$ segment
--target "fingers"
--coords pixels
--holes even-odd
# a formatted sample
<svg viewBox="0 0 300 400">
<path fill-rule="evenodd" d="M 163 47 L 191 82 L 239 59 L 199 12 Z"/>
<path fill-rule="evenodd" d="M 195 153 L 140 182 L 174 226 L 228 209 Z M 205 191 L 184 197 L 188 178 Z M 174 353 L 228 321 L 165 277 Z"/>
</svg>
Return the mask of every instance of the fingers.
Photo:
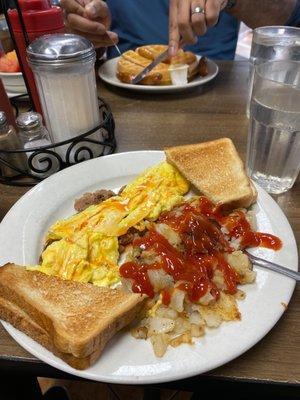
<svg viewBox="0 0 300 400">
<path fill-rule="evenodd" d="M 75 0 L 78 2 L 84 7 L 92 0 Z"/>
<path fill-rule="evenodd" d="M 180 37 L 182 37 L 183 42 L 187 44 L 193 44 L 197 41 L 197 37 L 205 34 L 208 28 L 217 24 L 220 12 L 227 4 L 227 0 L 170 0 L 169 17 L 169 54 L 171 57 L 176 55 L 178 50 Z M 197 7 L 200 7 L 205 12 L 194 12 Z"/>
<path fill-rule="evenodd" d="M 177 16 L 178 11 L 177 4 L 177 0 L 170 0 L 169 11 L 169 56 L 173 58 L 176 54 L 178 50 L 179 46 L 180 35 L 179 34 Z"/>
<path fill-rule="evenodd" d="M 102 35 L 92 34 L 85 34 L 85 37 L 90 40 L 93 44 L 95 48 L 108 47 L 118 43 L 118 36 L 113 32 L 107 31 L 107 34 Z M 72 33 L 82 35 L 82 31 L 72 30 Z"/>
<path fill-rule="evenodd" d="M 223 6 L 223 2 L 219 0 L 207 0 L 205 12 L 207 13 L 205 15 L 206 19 L 206 23 L 207 27 L 211 27 L 216 25 L 218 21 L 220 12 Z"/>
<path fill-rule="evenodd" d="M 207 5 L 205 3 L 207 2 L 204 0 L 193 0 L 192 3 L 190 11 L 191 15 L 191 25 L 194 32 L 197 36 L 200 36 L 205 34 L 207 29 L 206 22 L 206 9 Z M 194 12 L 197 6 L 204 10 L 202 11 L 204 12 L 198 13 Z"/>
<path fill-rule="evenodd" d="M 85 18 L 75 14 L 68 14 L 66 18 L 66 26 L 70 32 L 75 33 L 73 34 L 83 35 L 93 43 L 96 48 L 103 47 L 111 46 L 114 44 L 118 43 L 118 36 L 116 33 L 106 30 L 106 27 L 102 24 L 96 21 L 89 20 Z"/>
<path fill-rule="evenodd" d="M 81 32 L 81 34 L 84 33 L 97 34 L 97 33 L 101 34 L 105 34 L 106 30 L 105 26 L 102 24 L 98 22 L 89 20 L 79 15 L 73 14 L 68 14 L 66 18 L 69 26 L 72 30 L 76 30 Z"/>
<path fill-rule="evenodd" d="M 179 33 L 186 44 L 193 44 L 196 42 L 196 38 L 192 27 L 190 22 L 191 14 L 191 4 L 189 0 L 185 0 L 185 1 L 180 0 L 177 6 L 178 8 L 178 27 Z"/>
<path fill-rule="evenodd" d="M 61 5 L 65 12 L 65 23 L 68 30 L 76 34 L 82 35 L 89 39 L 93 43 L 96 48 L 111 46 L 119 41 L 116 33 L 107 31 L 110 25 L 110 13 L 106 4 L 100 0 L 61 0 Z"/>
<path fill-rule="evenodd" d="M 92 0 L 74 0 L 78 3 L 84 8 L 86 4 L 90 2 Z"/>
<path fill-rule="evenodd" d="M 83 6 L 78 2 L 75 0 L 61 0 L 60 2 L 60 6 L 63 8 L 66 13 L 72 13 L 83 16 L 85 11 Z"/>
<path fill-rule="evenodd" d="M 92 1 L 87 4 L 86 3 L 85 10 L 87 18 L 94 19 L 99 18 L 104 19 L 108 17 L 110 15 L 108 7 L 106 3 L 100 0 L 92 0 Z"/>
</svg>

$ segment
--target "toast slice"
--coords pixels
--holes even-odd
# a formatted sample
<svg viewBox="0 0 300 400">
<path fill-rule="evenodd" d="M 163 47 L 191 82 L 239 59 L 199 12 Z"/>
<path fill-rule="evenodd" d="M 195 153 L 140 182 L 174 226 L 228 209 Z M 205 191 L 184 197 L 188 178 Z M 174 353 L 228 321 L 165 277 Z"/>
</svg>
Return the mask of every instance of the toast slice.
<svg viewBox="0 0 300 400">
<path fill-rule="evenodd" d="M 147 59 L 152 61 L 165 51 L 166 51 L 168 47 L 169 46 L 165 45 L 153 44 L 155 45 L 146 45 L 136 48 L 135 51 L 137 53 L 141 56 Z M 170 59 L 166 59 L 162 61 L 164 62 L 162 63 L 170 63 Z M 180 53 L 183 53 L 182 49 Z"/>
<path fill-rule="evenodd" d="M 127 293 L 120 289 L 113 289 L 94 286 L 90 284 L 64 280 L 35 271 L 29 271 L 22 267 L 12 264 L 6 264 L 0 270 L 0 296 L 18 307 L 26 313 L 32 321 L 39 325 L 48 335 L 52 343 L 59 352 L 66 353 L 78 358 L 92 357 L 99 356 L 105 345 L 114 335 L 118 331 L 130 323 L 136 316 L 143 305 L 144 297 L 137 294 Z"/>
<path fill-rule="evenodd" d="M 216 204 L 222 204 L 223 208 L 228 209 L 232 209 L 242 207 L 248 207 L 257 200 L 257 192 L 246 173 L 244 165 L 231 139 L 227 138 L 223 138 L 217 140 L 196 144 L 168 148 L 164 151 L 168 162 L 177 167 L 184 177 L 188 180 L 204 195 Z"/>
<path fill-rule="evenodd" d="M 168 49 L 168 45 L 163 45 L 155 44 L 153 45 L 146 45 L 139 47 L 135 49 L 135 52 L 139 54 L 139 55 L 152 61 L 157 58 L 157 57 Z M 196 60 L 196 55 L 190 52 L 186 52 L 182 49 L 179 49 L 175 57 L 169 58 L 169 57 L 162 61 L 162 63 L 166 64 L 175 63 L 185 64 L 184 63 L 190 64 Z"/>
<path fill-rule="evenodd" d="M 129 50 L 123 53 L 118 62 L 116 75 L 119 80 L 125 83 L 131 83 L 133 78 L 152 62 L 151 61 L 167 49 L 167 45 L 148 45 L 137 48 L 135 51 Z M 171 61 L 176 64 L 177 63 L 188 64 L 188 79 L 190 80 L 200 73 L 204 73 L 206 76 L 206 72 L 201 65 L 207 61 L 203 60 L 200 65 L 195 55 L 191 52 L 186 52 L 180 50 L 177 56 L 171 60 L 170 59 L 165 60 L 157 65 L 140 83 L 144 85 L 169 85 L 172 83 L 171 76 L 169 69 Z"/>
<path fill-rule="evenodd" d="M 24 333 L 71 366 L 76 369 L 82 370 L 91 366 L 97 359 L 100 355 L 98 351 L 84 358 L 79 358 L 75 357 L 71 354 L 60 352 L 54 345 L 47 332 L 39 325 L 35 321 L 31 319 L 29 315 L 19 307 L 0 296 L 0 318 L 8 322 L 16 328 Z"/>
</svg>

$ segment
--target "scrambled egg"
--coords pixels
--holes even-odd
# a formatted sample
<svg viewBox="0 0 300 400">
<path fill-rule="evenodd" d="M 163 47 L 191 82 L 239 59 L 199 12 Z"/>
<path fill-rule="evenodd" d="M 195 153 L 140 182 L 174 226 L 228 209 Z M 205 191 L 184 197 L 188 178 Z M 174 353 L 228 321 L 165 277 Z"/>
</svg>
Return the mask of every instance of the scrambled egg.
<svg viewBox="0 0 300 400">
<path fill-rule="evenodd" d="M 88 282 L 101 286 L 112 286 L 120 281 L 117 264 L 119 256 L 118 249 L 118 237 L 126 233 L 131 226 L 142 231 L 145 227 L 144 220 L 156 220 L 162 211 L 168 211 L 183 200 L 183 195 L 189 190 L 189 184 L 174 167 L 165 161 L 148 169 L 127 185 L 120 195 L 109 198 L 98 205 L 94 205 L 67 219 L 58 221 L 51 227 L 46 237 L 46 243 L 50 243 L 43 252 L 41 265 L 29 268 L 36 269 L 47 274 L 59 276 L 65 279 Z"/>
</svg>

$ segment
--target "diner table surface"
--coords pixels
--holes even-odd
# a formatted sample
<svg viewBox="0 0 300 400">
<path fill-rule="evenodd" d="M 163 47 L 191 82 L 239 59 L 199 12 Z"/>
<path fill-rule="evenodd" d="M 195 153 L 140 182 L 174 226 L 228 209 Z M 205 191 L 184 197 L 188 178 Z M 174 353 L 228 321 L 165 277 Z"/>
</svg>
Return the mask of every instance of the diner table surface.
<svg viewBox="0 0 300 400">
<path fill-rule="evenodd" d="M 98 81 L 99 94 L 111 107 L 116 125 L 117 152 L 136 150 L 161 149 L 170 146 L 206 141 L 226 136 L 232 138 L 241 156 L 245 159 L 248 125 L 246 114 L 248 63 L 244 61 L 218 62 L 220 68 L 219 75 L 210 83 L 187 92 L 179 92 L 172 94 L 153 94 L 130 91 L 107 86 Z M 292 298 L 284 314 L 273 329 L 257 344 L 238 358 L 204 375 L 213 378 L 223 378 L 234 381 L 260 382 L 281 384 L 300 385 L 300 286 L 297 285 Z M 9 368 L 15 371 L 30 368 L 38 375 L 45 375 L 51 368 L 31 355 L 15 342 L 0 324 L 0 369 Z M 300 242 L 300 180 L 299 177 L 293 188 L 286 193 L 273 197 L 287 216 L 295 235 L 298 246 Z M 20 197 L 27 191 L 28 187 L 9 186 L 0 184 L 0 221 Z"/>
</svg>

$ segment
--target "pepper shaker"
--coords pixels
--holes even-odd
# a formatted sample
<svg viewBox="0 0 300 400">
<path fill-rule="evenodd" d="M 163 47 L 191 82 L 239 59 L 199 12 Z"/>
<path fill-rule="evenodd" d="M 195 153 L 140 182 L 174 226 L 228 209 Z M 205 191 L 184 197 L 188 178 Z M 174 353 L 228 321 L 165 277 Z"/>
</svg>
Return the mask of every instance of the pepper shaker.
<svg viewBox="0 0 300 400">
<path fill-rule="evenodd" d="M 51 145 L 51 141 L 47 129 L 43 126 L 42 119 L 40 114 L 36 112 L 27 112 L 19 115 L 19 116 L 16 120 L 19 136 L 23 144 L 24 149 L 28 150 L 32 148 L 39 148 L 43 146 Z M 30 169 L 30 174 L 43 178 L 49 175 L 54 171 L 50 170 L 48 172 L 48 161 L 44 161 L 45 155 L 42 150 L 38 151 L 26 152 Z"/>
</svg>

